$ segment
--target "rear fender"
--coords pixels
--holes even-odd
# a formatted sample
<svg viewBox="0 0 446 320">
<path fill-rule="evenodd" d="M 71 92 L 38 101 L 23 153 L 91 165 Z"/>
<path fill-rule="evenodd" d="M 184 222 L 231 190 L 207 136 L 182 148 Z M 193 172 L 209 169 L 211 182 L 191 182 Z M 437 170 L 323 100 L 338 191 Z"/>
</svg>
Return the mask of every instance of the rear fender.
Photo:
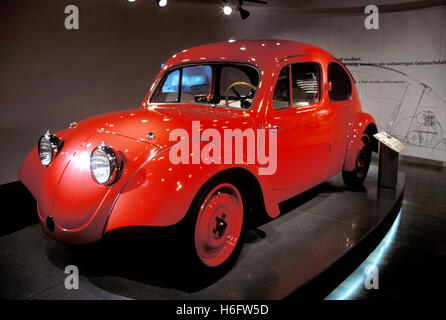
<svg viewBox="0 0 446 320">
<path fill-rule="evenodd" d="M 355 167 L 356 156 L 358 152 L 364 145 L 363 140 L 363 136 L 365 135 L 365 131 L 368 127 L 372 126 L 376 129 L 376 123 L 373 117 L 369 113 L 359 112 L 355 117 L 352 128 L 350 132 L 343 170 L 346 171 L 353 171 Z M 375 138 L 368 136 L 373 145 L 373 139 Z"/>
</svg>

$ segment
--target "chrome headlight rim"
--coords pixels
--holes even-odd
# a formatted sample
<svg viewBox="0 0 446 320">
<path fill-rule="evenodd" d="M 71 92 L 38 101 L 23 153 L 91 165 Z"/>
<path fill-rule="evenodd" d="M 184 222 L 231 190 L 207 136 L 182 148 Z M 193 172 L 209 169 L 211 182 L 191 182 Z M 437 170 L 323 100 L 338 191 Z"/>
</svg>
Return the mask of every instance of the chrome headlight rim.
<svg viewBox="0 0 446 320">
<path fill-rule="evenodd" d="M 53 162 L 54 158 L 58 151 L 60 143 L 60 138 L 53 134 L 51 134 L 48 130 L 46 133 L 39 138 L 37 148 L 39 159 L 42 165 L 42 166 L 47 167 Z M 44 163 L 41 156 L 42 152 L 41 145 L 42 139 L 44 139 L 49 143 L 50 147 L 49 159 L 48 163 Z"/>
<path fill-rule="evenodd" d="M 90 157 L 90 171 L 93 178 L 95 182 L 101 185 L 109 186 L 118 180 L 120 175 L 121 170 L 121 166 L 119 164 L 119 160 L 117 154 L 111 146 L 107 146 L 104 142 L 102 145 L 95 147 L 92 151 Z M 109 169 L 109 175 L 105 181 L 99 181 L 96 176 L 94 172 L 94 168 L 92 166 L 92 160 L 94 155 L 97 150 L 99 150 L 104 153 L 108 161 Z"/>
</svg>

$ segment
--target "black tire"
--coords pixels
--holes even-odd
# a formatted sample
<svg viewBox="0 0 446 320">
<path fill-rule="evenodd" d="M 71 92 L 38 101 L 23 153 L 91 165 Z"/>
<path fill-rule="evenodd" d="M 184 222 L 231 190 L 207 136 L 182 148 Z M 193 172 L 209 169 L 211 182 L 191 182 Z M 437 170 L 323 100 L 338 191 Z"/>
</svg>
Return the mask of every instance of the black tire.
<svg viewBox="0 0 446 320">
<path fill-rule="evenodd" d="M 372 153 L 372 147 L 370 139 L 366 134 L 362 137 L 363 147 L 358 151 L 355 162 L 355 167 L 353 171 L 342 171 L 343 180 L 346 185 L 350 187 L 356 187 L 362 185 L 367 175 L 370 165 Z"/>
</svg>

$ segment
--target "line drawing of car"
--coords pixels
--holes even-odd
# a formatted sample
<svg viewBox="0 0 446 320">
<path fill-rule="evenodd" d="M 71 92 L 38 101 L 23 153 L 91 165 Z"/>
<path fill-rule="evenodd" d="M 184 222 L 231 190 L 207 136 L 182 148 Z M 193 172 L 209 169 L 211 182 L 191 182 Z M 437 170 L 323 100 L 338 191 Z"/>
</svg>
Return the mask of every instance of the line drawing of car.
<svg viewBox="0 0 446 320">
<path fill-rule="evenodd" d="M 435 160 L 443 158 L 442 151 L 446 150 L 446 134 L 441 123 L 445 116 L 446 103 L 436 91 L 428 84 L 419 80 L 405 72 L 393 68 L 366 63 L 352 63 L 351 65 L 347 64 L 357 83 L 357 88 L 362 101 L 362 105 L 365 110 L 375 110 L 379 108 L 380 119 L 377 119 L 378 126 L 407 145 L 406 150 L 413 150 L 409 155 L 416 153 Z"/>
<path fill-rule="evenodd" d="M 285 40 L 233 40 L 204 45 L 184 50 L 172 56 L 162 67 L 140 108 L 103 114 L 75 123 L 58 132 L 46 132 L 27 156 L 19 172 L 20 179 L 36 199 L 41 228 L 50 237 L 69 246 L 98 242 L 107 235 L 132 228 L 163 227 L 183 224 L 185 233 L 180 241 L 190 255 L 190 262 L 205 269 L 219 269 L 232 264 L 237 258 L 243 243 L 243 237 L 249 216 L 260 211 L 275 219 L 280 213 L 278 204 L 317 185 L 341 172 L 345 183 L 352 188 L 361 185 L 367 175 L 373 151 L 377 152 L 377 141 L 372 137 L 377 131 L 376 122 L 371 115 L 362 111 L 354 80 L 344 65 L 325 50 L 308 44 Z M 247 161 L 249 154 L 247 148 L 235 149 L 247 160 L 241 163 L 225 162 L 206 164 L 172 164 L 168 152 L 179 143 L 195 143 L 191 141 L 171 141 L 168 133 L 179 128 L 189 133 L 194 121 L 199 123 L 199 131 L 214 130 L 224 139 L 233 138 L 225 135 L 225 129 L 255 130 L 265 133 L 260 139 L 272 134 L 277 141 L 276 171 L 272 174 L 259 175 L 260 163 Z M 204 146 L 216 141 L 198 139 L 197 145 Z"/>
</svg>

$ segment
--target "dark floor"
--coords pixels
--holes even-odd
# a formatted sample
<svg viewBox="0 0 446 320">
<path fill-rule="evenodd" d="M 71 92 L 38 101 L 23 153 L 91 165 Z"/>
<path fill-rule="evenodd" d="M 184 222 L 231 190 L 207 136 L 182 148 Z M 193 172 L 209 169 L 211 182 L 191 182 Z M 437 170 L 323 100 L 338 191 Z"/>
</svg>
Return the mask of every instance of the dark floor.
<svg viewBox="0 0 446 320">
<path fill-rule="evenodd" d="M 352 299 L 445 299 L 444 289 L 446 284 L 446 168 L 442 167 L 422 165 L 412 161 L 400 161 L 400 170 L 406 173 L 407 180 L 402 210 L 401 220 L 389 251 L 386 255 L 379 270 L 380 286 L 379 290 L 367 290 L 363 287 Z"/>
<path fill-rule="evenodd" d="M 143 241 L 130 246 L 112 247 L 94 248 L 75 254 L 62 245 L 46 237 L 41 231 L 39 225 L 34 225 L 0 237 L 0 296 L 4 298 L 27 299 L 76 299 L 80 298 L 101 299 L 133 298 L 138 299 L 283 299 L 328 268 L 356 246 L 367 235 L 385 220 L 394 207 L 399 211 L 402 191 L 405 184 L 404 174 L 400 175 L 397 190 L 377 188 L 377 166 L 372 166 L 365 185 L 355 189 L 347 188 L 339 175 L 281 205 L 281 216 L 271 221 L 261 221 L 250 229 L 247 240 L 235 265 L 223 274 L 197 275 L 185 265 L 177 246 L 170 246 L 159 238 Z M 66 290 L 64 286 L 64 268 L 71 264 L 79 267 L 80 277 L 80 290 Z M 322 298 L 342 280 L 331 275 L 333 288 L 329 288 L 326 281 L 323 287 L 328 292 L 323 292 L 312 286 L 312 295 Z M 182 237 L 177 235 L 169 239 L 177 239 Z M 355 265 L 353 260 L 348 266 Z"/>
<path fill-rule="evenodd" d="M 367 238 L 356 245 L 372 222 L 361 218 L 357 227 L 352 228 L 353 223 L 344 221 L 352 218 L 350 212 L 341 210 L 333 215 L 319 215 L 317 208 L 327 212 L 333 199 L 342 200 L 346 190 L 334 182 L 324 184 L 299 197 L 281 205 L 281 209 L 286 212 L 281 218 L 254 229 L 238 266 L 243 277 L 233 272 L 204 285 L 207 292 L 219 295 L 218 284 L 224 283 L 233 288 L 241 283 L 246 283 L 242 292 L 228 292 L 227 298 L 281 298 L 288 291 L 288 299 L 314 297 L 319 299 L 323 298 L 353 272 L 380 242 L 392 224 L 397 212 L 393 212 Z M 16 221 L 14 214 L 28 212 L 35 204 L 32 199 L 19 184 L 12 184 L 0 194 L 4 201 L 18 204 L 6 206 L 5 214 L 11 223 L 2 224 L 1 233 L 0 264 L 1 298 L 64 299 L 121 299 L 125 297 L 134 298 L 210 298 L 201 294 L 200 289 L 182 288 L 171 282 L 161 282 L 149 276 L 135 277 L 109 267 L 107 273 L 92 267 L 88 260 L 73 259 L 70 252 L 42 234 L 37 225 L 21 229 L 27 225 L 36 222 L 32 214 Z M 405 172 L 407 181 L 399 226 L 389 250 L 379 265 L 380 289 L 376 290 L 361 289 L 349 297 L 353 299 L 398 299 L 438 297 L 438 288 L 444 288 L 446 264 L 446 239 L 444 231 L 446 226 L 446 169 L 432 166 L 423 166 L 401 161 L 400 170 Z M 290 295 L 292 287 L 305 282 L 301 274 L 291 270 L 301 258 L 288 248 L 291 242 L 299 240 L 303 254 L 316 251 L 327 256 L 330 246 L 315 247 L 311 237 L 301 226 L 304 221 L 309 233 L 324 229 L 341 231 L 325 237 L 326 244 L 331 244 L 331 250 L 337 250 L 329 255 L 334 262 L 340 253 L 340 245 L 352 240 L 353 249 L 331 267 Z M 81 265 L 81 280 L 83 290 L 70 291 L 63 289 L 63 266 L 74 261 Z M 306 276 L 314 275 L 325 269 L 317 258 L 307 264 L 318 270 L 305 269 Z M 271 250 L 271 259 L 265 259 L 263 252 Z M 301 239 L 292 232 L 293 228 L 305 236 Z M 262 267 L 253 273 L 249 271 L 256 265 Z M 11 266 L 8 262 L 8 258 L 17 265 Z M 269 276 L 259 278 L 262 274 L 262 270 Z M 289 238 L 280 236 L 281 233 L 289 234 Z M 29 253 L 21 256 L 23 249 Z M 10 195 L 6 190 L 14 190 Z M 270 262 L 272 267 L 264 266 Z M 20 199 L 13 199 L 21 194 Z"/>
<path fill-rule="evenodd" d="M 2 221 L 0 224 L 0 237 L 7 234 L 39 222 L 36 210 L 36 202 L 31 194 L 21 182 L 14 182 L 8 184 L 0 185 L 0 203 L 2 203 L 1 211 Z"/>
</svg>

